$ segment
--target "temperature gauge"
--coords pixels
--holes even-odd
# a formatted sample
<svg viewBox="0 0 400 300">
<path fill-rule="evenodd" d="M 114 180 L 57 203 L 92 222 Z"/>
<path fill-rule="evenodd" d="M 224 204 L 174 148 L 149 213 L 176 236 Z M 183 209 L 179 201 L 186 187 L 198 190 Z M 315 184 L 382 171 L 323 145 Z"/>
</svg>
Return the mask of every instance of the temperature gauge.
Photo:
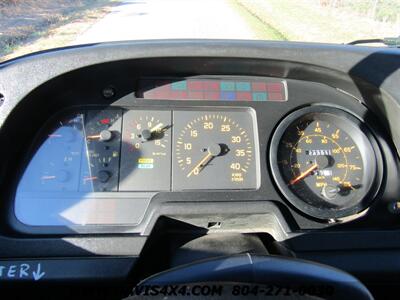
<svg viewBox="0 0 400 300">
<path fill-rule="evenodd" d="M 170 190 L 171 156 L 171 111 L 159 111 L 131 110 L 124 113 L 121 163 L 119 191 L 133 191 L 140 190 L 144 191 L 163 190 Z"/>
</svg>

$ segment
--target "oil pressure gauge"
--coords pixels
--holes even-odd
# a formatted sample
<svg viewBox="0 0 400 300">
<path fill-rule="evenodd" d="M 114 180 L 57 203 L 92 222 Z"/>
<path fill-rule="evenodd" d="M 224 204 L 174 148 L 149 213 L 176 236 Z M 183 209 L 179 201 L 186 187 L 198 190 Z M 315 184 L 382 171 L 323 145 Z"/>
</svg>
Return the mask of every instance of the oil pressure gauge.
<svg viewBox="0 0 400 300">
<path fill-rule="evenodd" d="M 324 219 L 339 218 L 357 213 L 366 208 L 374 197 L 380 182 L 380 174 L 379 170 L 380 160 L 379 150 L 372 135 L 362 122 L 350 114 L 339 109 L 319 106 L 313 106 L 296 111 L 287 117 L 278 127 L 272 140 L 270 157 L 273 174 L 281 191 L 292 204 L 302 211 L 314 217 Z"/>
</svg>

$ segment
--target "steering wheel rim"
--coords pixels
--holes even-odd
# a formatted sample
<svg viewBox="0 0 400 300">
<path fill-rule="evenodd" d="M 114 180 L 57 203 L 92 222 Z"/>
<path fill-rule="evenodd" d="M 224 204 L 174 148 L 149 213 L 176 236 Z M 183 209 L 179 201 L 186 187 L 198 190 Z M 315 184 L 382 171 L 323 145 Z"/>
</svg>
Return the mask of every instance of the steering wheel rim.
<svg viewBox="0 0 400 300">
<path fill-rule="evenodd" d="M 373 297 L 366 287 L 357 279 L 353 276 L 341 270 L 326 265 L 299 259 L 265 255 L 255 255 L 248 253 L 234 255 L 202 260 L 173 268 L 151 276 L 139 283 L 135 288 L 136 290 L 148 286 L 155 286 L 160 287 L 174 285 L 188 285 L 198 283 L 227 283 L 270 285 L 293 288 L 327 286 L 333 287 L 333 293 L 326 298 L 329 299 L 373 299 Z"/>
</svg>

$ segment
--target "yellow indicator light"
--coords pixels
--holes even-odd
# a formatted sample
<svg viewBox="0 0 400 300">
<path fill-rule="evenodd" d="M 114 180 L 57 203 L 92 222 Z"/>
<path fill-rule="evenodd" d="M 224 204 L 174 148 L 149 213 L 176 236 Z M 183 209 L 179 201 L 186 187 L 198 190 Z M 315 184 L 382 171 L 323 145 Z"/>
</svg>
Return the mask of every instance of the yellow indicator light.
<svg viewBox="0 0 400 300">
<path fill-rule="evenodd" d="M 154 161 L 154 159 L 150 158 L 139 158 L 138 161 L 138 163 L 143 164 L 152 164 Z"/>
</svg>

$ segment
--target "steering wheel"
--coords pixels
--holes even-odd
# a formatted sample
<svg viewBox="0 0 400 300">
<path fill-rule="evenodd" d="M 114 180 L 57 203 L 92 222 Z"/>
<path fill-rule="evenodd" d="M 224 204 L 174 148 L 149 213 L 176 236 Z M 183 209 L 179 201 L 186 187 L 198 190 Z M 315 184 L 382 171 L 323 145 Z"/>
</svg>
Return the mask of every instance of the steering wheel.
<svg viewBox="0 0 400 300">
<path fill-rule="evenodd" d="M 137 285 L 128 299 L 147 299 L 156 299 L 157 294 L 162 298 L 166 296 L 170 299 L 244 299 L 258 299 L 265 297 L 269 299 L 373 299 L 372 295 L 362 283 L 350 274 L 332 267 L 304 260 L 267 255 L 263 256 L 244 253 L 240 254 L 203 260 L 176 267 L 152 276 L 144 280 Z M 203 291 L 210 290 L 210 285 L 215 289 L 219 287 L 221 293 L 215 295 L 200 293 L 203 286 Z M 196 286 L 200 292 L 197 296 L 193 290 Z M 186 297 L 182 297 L 183 293 Z"/>
</svg>

